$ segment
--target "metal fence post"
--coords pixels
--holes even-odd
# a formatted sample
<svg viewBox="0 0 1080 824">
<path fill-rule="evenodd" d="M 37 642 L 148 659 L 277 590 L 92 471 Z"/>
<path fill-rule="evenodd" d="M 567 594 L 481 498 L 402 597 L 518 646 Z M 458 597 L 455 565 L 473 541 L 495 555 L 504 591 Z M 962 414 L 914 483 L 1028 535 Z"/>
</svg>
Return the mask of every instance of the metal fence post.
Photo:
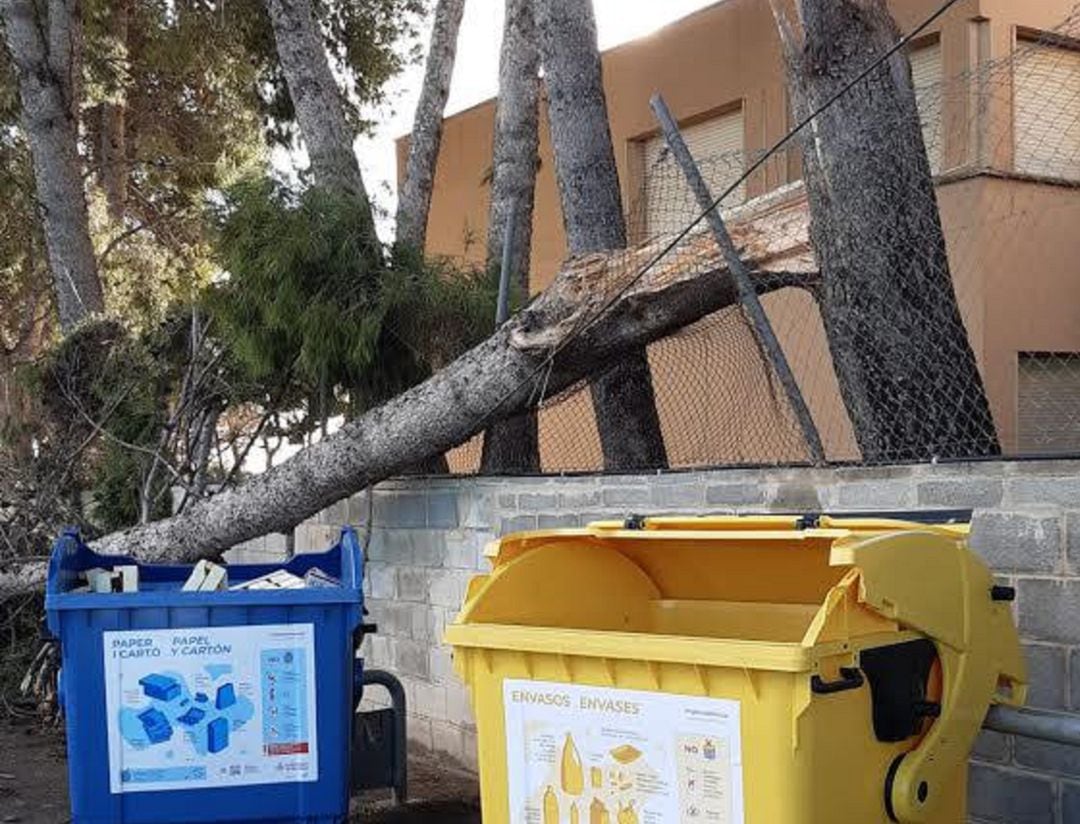
<svg viewBox="0 0 1080 824">
<path fill-rule="evenodd" d="M 726 261 L 739 293 L 741 303 L 749 315 L 755 335 L 769 358 L 801 428 L 813 463 L 818 466 L 825 462 L 824 449 L 815 423 L 754 286 L 748 268 L 735 247 L 718 209 L 713 207 L 713 197 L 683 138 L 679 128 L 661 95 L 657 94 L 652 97 L 650 104 L 660 124 L 668 147 L 684 174 L 700 207 L 707 211 L 706 218 Z"/>
<path fill-rule="evenodd" d="M 509 317 L 510 291 L 510 280 L 513 257 L 518 207 L 518 200 L 515 198 L 511 200 L 504 232 L 504 239 L 502 251 L 499 287 L 496 317 L 496 327 L 501 326 Z"/>
</svg>

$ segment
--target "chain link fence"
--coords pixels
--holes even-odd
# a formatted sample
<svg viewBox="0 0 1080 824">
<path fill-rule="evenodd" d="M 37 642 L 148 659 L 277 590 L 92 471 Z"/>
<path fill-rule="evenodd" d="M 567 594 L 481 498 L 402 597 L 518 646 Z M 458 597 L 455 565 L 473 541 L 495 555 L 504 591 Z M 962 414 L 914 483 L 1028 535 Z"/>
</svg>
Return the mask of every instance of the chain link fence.
<svg viewBox="0 0 1080 824">
<path fill-rule="evenodd" d="M 907 168 L 888 143 L 904 123 L 867 119 L 864 134 L 848 135 L 848 145 L 881 146 L 871 165 L 872 185 L 862 187 L 843 220 L 861 209 L 882 215 L 876 236 L 860 236 L 843 263 L 856 275 L 850 283 L 815 262 L 816 233 L 830 229 L 808 203 L 807 188 L 800 182 L 777 186 L 769 181 L 800 178 L 805 156 L 797 139 L 759 159 L 736 151 L 701 154 L 739 128 L 718 123 L 709 139 L 687 127 L 687 145 L 715 196 L 734 186 L 721 204 L 722 214 L 751 268 L 762 305 L 812 420 L 823 455 L 815 451 L 744 303 L 736 302 L 648 347 L 648 361 L 667 459 L 667 468 L 828 463 L 882 463 L 1010 456 L 1080 456 L 1080 105 L 1080 10 L 1049 31 L 1019 31 L 1009 57 L 985 61 L 976 46 L 959 67 L 933 34 L 908 45 L 926 155 Z M 705 220 L 678 237 L 702 212 L 671 152 L 653 143 L 641 146 L 642 182 L 628 209 L 628 227 L 641 245 L 620 263 L 609 263 L 594 288 L 612 296 L 641 282 L 724 264 Z M 601 471 L 605 465 L 587 384 L 538 401 L 540 470 L 547 473 Z M 902 205 L 905 194 L 887 183 L 917 180 L 924 162 L 934 174 L 938 212 L 916 215 Z M 479 471 L 483 435 L 450 453 L 451 471 L 469 474 Z M 886 62 L 850 90 L 849 96 L 872 94 L 890 68 Z M 873 287 L 853 295 L 863 265 L 889 273 Z M 827 116 L 815 118 L 808 129 L 831 128 Z M 743 172 L 761 158 L 763 162 L 741 183 Z M 947 256 L 935 248 L 942 231 Z"/>
</svg>

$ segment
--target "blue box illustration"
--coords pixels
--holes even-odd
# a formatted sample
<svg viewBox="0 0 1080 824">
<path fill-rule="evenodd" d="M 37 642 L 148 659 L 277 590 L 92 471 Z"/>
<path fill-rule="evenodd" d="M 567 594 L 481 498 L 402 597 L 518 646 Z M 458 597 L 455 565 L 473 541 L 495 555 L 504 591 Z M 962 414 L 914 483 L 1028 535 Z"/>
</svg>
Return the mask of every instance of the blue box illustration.
<svg viewBox="0 0 1080 824">
<path fill-rule="evenodd" d="M 283 565 L 229 565 L 229 582 L 246 582 L 283 569 L 301 578 L 315 566 L 342 582 L 340 587 L 263 591 L 182 592 L 192 568 L 190 564 L 144 564 L 126 556 L 108 556 L 93 552 L 74 530 L 66 531 L 54 544 L 45 592 L 49 632 L 60 641 L 63 674 L 60 698 L 66 720 L 72 824 L 294 824 L 340 824 L 348 820 L 351 732 L 360 674 L 355 657 L 355 632 L 363 617 L 363 560 L 357 532 L 348 527 L 328 552 L 299 555 Z M 310 759 L 318 768 L 300 788 L 288 771 L 275 772 L 272 781 L 248 781 L 246 775 L 222 775 L 220 761 L 224 755 L 265 760 L 279 755 L 260 748 L 255 756 L 245 755 L 238 747 L 263 738 L 261 714 L 247 728 L 234 726 L 242 717 L 248 694 L 236 678 L 205 671 L 197 688 L 184 664 L 171 671 L 170 631 L 177 630 L 177 637 L 198 638 L 201 628 L 215 629 L 275 626 L 285 623 L 308 628 L 311 654 L 313 701 Z M 129 564 L 139 565 L 139 591 L 124 594 L 79 592 L 85 570 Z M 119 659 L 130 660 L 138 696 L 129 693 L 130 723 L 119 739 L 111 727 L 123 721 L 103 710 L 116 685 L 105 677 L 107 667 L 117 668 Z M 106 647 L 135 633 L 163 633 L 165 656 L 149 661 L 142 646 Z M 110 738 L 126 751 L 141 737 L 146 749 L 138 765 L 115 760 Z M 240 634 L 235 650 L 223 649 L 210 663 L 232 664 L 250 654 Z M 210 761 L 170 765 L 173 749 L 178 753 L 200 749 Z M 280 758 L 294 761 L 303 754 L 295 742 L 280 743 Z M 293 700 L 302 708 L 299 691 Z"/>
<path fill-rule="evenodd" d="M 229 720 L 223 717 L 217 717 L 206 726 L 207 740 L 207 750 L 211 753 L 217 753 L 227 748 L 229 743 Z"/>
<path fill-rule="evenodd" d="M 216 695 L 216 700 L 215 705 L 218 710 L 223 710 L 234 705 L 236 701 L 235 686 L 231 683 L 227 683 L 218 688 Z"/>
<path fill-rule="evenodd" d="M 151 744 L 157 744 L 169 740 L 172 735 L 172 728 L 164 714 L 155 708 L 150 708 L 137 715 L 149 739 Z"/>
<path fill-rule="evenodd" d="M 195 726 L 205 717 L 206 713 L 205 711 L 196 707 L 191 707 L 186 713 L 177 719 L 179 722 L 188 726 Z"/>
<path fill-rule="evenodd" d="M 151 674 L 140 679 L 139 683 L 148 697 L 163 701 L 171 701 L 180 695 L 181 691 L 180 684 L 173 678 L 159 674 Z"/>
</svg>

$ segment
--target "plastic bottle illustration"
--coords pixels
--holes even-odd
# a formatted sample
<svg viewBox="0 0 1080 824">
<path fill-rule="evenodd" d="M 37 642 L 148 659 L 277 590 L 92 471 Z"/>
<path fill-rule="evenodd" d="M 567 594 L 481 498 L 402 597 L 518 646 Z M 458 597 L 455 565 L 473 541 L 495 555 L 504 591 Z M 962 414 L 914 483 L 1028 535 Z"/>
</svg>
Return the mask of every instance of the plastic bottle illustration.
<svg viewBox="0 0 1080 824">
<path fill-rule="evenodd" d="M 610 824 L 610 815 L 606 807 L 599 798 L 594 798 L 590 807 L 590 813 L 589 824 Z"/>
<path fill-rule="evenodd" d="M 580 796 L 584 790 L 584 772 L 581 759 L 571 734 L 567 733 L 562 752 L 561 767 L 561 785 L 564 792 L 572 796 Z"/>
<path fill-rule="evenodd" d="M 591 786 L 595 789 L 603 789 L 603 770 L 598 767 L 592 767 L 590 770 Z"/>
<path fill-rule="evenodd" d="M 557 797 L 554 788 L 549 785 L 543 797 L 543 824 L 559 824 L 559 806 Z"/>
<path fill-rule="evenodd" d="M 617 824 L 639 824 L 639 819 L 637 814 L 633 807 L 632 801 L 629 806 L 623 807 L 621 805 L 617 816 Z"/>
</svg>

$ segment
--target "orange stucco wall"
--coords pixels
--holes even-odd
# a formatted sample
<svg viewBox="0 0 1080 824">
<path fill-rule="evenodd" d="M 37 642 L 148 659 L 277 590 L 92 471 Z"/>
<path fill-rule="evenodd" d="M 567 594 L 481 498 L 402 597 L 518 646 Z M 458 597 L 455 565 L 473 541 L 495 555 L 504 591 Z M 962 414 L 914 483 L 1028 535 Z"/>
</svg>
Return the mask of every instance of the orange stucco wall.
<svg viewBox="0 0 1080 824">
<path fill-rule="evenodd" d="M 1011 86 L 1007 74 L 996 72 L 985 90 L 967 76 L 1012 53 L 1018 29 L 1045 30 L 1064 21 L 1074 0 L 965 0 L 951 9 L 924 36 L 940 39 L 945 80 L 943 122 L 944 162 L 938 193 L 958 297 L 984 376 L 1005 449 L 1015 445 L 1017 351 L 1080 351 L 1080 330 L 1075 307 L 1080 305 L 1080 282 L 1074 262 L 1080 258 L 1080 193 L 1065 187 L 1006 178 L 1012 168 Z M 659 90 L 685 125 L 736 104 L 743 106 L 747 155 L 769 148 L 791 128 L 779 44 L 769 6 L 764 0 L 726 0 L 682 19 L 648 37 L 605 52 L 603 62 L 608 105 L 625 206 L 631 213 L 643 187 L 639 140 L 656 132 L 648 101 Z M 474 262 L 483 261 L 489 196 L 485 179 L 491 163 L 494 100 L 447 119 L 429 224 L 428 252 Z M 802 296 L 789 291 L 768 297 L 766 304 L 832 457 L 857 457 L 815 308 Z M 763 402 L 723 369 L 687 381 L 676 365 L 682 360 L 703 368 L 691 353 L 702 339 L 681 342 L 685 353 L 651 350 L 658 395 L 672 390 L 695 395 L 681 403 L 727 409 L 718 419 L 753 421 L 744 411 Z M 550 141 L 542 111 L 540 169 L 537 182 L 531 284 L 534 291 L 544 288 L 560 267 L 565 247 Z M 679 426 L 660 403 L 672 463 L 697 463 L 709 422 Z M 769 161 L 749 182 L 749 198 L 799 178 L 798 152 L 786 152 Z M 712 462 L 756 462 L 801 457 L 732 450 L 730 430 L 708 447 Z M 589 439 L 591 411 L 585 397 L 572 410 L 559 414 L 583 429 L 577 457 L 599 462 L 598 446 Z M 902 30 L 909 30 L 939 6 L 939 0 L 895 0 L 891 4 Z M 559 458 L 558 436 L 547 436 L 545 468 L 579 468 Z M 751 443 L 756 434 L 745 430 L 736 441 Z M 398 148 L 402 168 L 407 142 L 403 138 Z M 556 433 L 563 427 L 555 421 L 547 428 Z"/>
</svg>

